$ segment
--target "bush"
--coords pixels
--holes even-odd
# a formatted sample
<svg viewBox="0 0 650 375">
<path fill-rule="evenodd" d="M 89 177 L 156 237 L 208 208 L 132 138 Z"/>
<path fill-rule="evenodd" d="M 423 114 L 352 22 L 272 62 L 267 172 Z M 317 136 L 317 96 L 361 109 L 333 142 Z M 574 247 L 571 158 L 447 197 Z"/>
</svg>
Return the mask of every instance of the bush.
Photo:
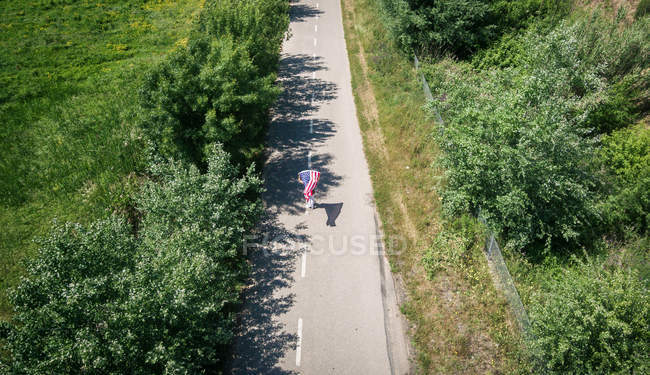
<svg viewBox="0 0 650 375">
<path fill-rule="evenodd" d="M 512 31 L 505 34 L 488 48 L 478 51 L 472 58 L 473 65 L 479 69 L 500 68 L 516 66 L 522 67 L 530 63 L 529 59 L 533 57 L 537 48 L 536 44 L 546 43 L 553 35 L 562 37 L 558 41 L 564 43 L 571 42 L 577 59 L 582 62 L 582 67 L 588 66 L 597 70 L 600 77 L 606 79 L 609 85 L 616 84 L 629 74 L 637 74 L 647 68 L 650 39 L 647 32 L 649 19 L 643 19 L 627 25 L 625 18 L 611 19 L 597 11 L 590 14 L 582 15 L 571 21 L 558 21 L 556 16 L 565 14 L 565 11 L 548 11 L 548 15 L 556 15 L 550 18 L 535 18 L 525 25 L 526 31 Z M 633 95 L 629 99 L 637 99 L 633 96 L 648 88 L 647 78 L 635 77 L 637 79 L 642 78 L 641 83 L 631 80 L 615 89 L 617 94 Z"/>
<path fill-rule="evenodd" d="M 623 79 L 628 74 L 642 71 L 648 67 L 650 48 L 650 34 L 646 33 L 650 25 L 650 18 L 644 18 L 628 25 L 620 12 L 618 17 L 612 20 L 599 12 L 595 12 L 590 15 L 581 17 L 572 22 L 562 22 L 554 29 L 556 33 L 561 33 L 565 30 L 571 32 L 566 34 L 568 38 L 576 41 L 574 54 L 582 61 L 584 66 L 590 66 L 598 69 L 600 75 L 611 84 Z"/>
<path fill-rule="evenodd" d="M 633 127 L 623 129 L 603 138 L 603 146 L 599 153 L 603 166 L 610 171 L 612 182 L 612 192 L 605 203 L 609 227 L 622 234 L 634 227 L 639 233 L 648 233 L 650 226 L 650 130 L 643 122 Z"/>
<path fill-rule="evenodd" d="M 543 291 L 533 296 L 533 302 L 530 311 L 533 332 L 536 337 L 532 346 L 550 373 L 565 374 L 644 374 L 650 372 L 650 332 L 647 327 L 650 320 L 650 305 L 648 297 L 648 291 L 639 279 L 637 273 L 615 267 L 609 269 L 590 260 L 589 262 L 579 262 L 572 268 L 565 271 L 558 277 L 547 281 Z"/>
<path fill-rule="evenodd" d="M 228 36 L 234 40 L 237 45 L 247 50 L 254 64 L 263 75 L 276 72 L 281 46 L 289 21 L 289 2 L 285 0 L 218 0 L 205 5 L 205 10 L 201 13 L 198 25 L 198 32 L 217 38 Z"/>
<path fill-rule="evenodd" d="M 48 238 L 41 240 L 38 255 L 26 265 L 26 273 L 18 287 L 10 294 L 15 311 L 10 328 L 6 334 L 5 348 L 11 355 L 11 374 L 64 373 L 79 372 L 83 369 L 117 372 L 121 369 L 118 365 L 133 348 L 121 345 L 129 337 L 128 327 L 123 326 L 123 303 L 128 298 L 129 278 L 136 262 L 137 246 L 124 220 L 113 218 L 97 222 L 86 228 L 79 225 L 69 224 L 55 229 Z"/>
<path fill-rule="evenodd" d="M 482 70 L 492 68 L 504 68 L 522 66 L 524 63 L 524 58 L 526 51 L 522 36 L 514 36 L 511 34 L 506 34 L 500 39 L 490 48 L 484 49 L 473 55 L 472 60 L 472 65 L 477 69 Z"/>
<path fill-rule="evenodd" d="M 491 5 L 491 9 L 494 19 L 494 23 L 498 25 L 503 30 L 526 28 L 529 25 L 541 19 L 545 18 L 558 19 L 567 15 L 573 5 L 573 1 L 559 0 L 547 1 L 549 0 L 520 0 L 516 1 L 506 0 L 494 0 Z"/>
<path fill-rule="evenodd" d="M 76 225 L 65 225 L 43 241 L 38 256 L 27 266 L 27 275 L 12 295 L 16 313 L 11 325 L 3 328 L 5 345 L 11 357 L 10 368 L 14 374 L 44 373 L 201 373 L 214 368 L 223 360 L 233 336 L 235 319 L 233 307 L 239 303 L 239 292 L 248 267 L 240 253 L 244 232 L 253 225 L 261 209 L 258 197 L 262 182 L 252 174 L 252 166 L 243 177 L 237 177 L 237 169 L 230 164 L 228 154 L 214 145 L 210 150 L 207 173 L 201 174 L 196 167 L 173 161 L 155 164 L 151 170 L 157 181 L 148 183 L 137 202 L 145 216 L 138 235 L 134 236 L 123 220 L 116 218 L 98 222 L 87 228 Z"/>
<path fill-rule="evenodd" d="M 179 46 L 177 50 L 148 74 L 140 93 L 143 115 L 140 123 L 159 154 L 168 157 L 181 157 L 204 165 L 206 158 L 206 146 L 214 142 L 222 143 L 227 151 L 231 152 L 236 162 L 250 163 L 247 152 L 261 142 L 262 131 L 268 122 L 268 112 L 281 90 L 275 85 L 277 65 L 283 36 L 288 24 L 288 2 L 277 0 L 248 0 L 244 1 L 220 0 L 206 5 L 201 14 L 196 29 L 190 38 L 187 46 Z"/>
<path fill-rule="evenodd" d="M 274 85 L 275 74 L 260 75 L 246 49 L 227 37 L 217 40 L 202 36 L 190 40 L 188 47 L 182 47 L 148 74 L 141 92 L 142 104 L 147 112 L 142 123 L 146 133 L 157 146 L 157 152 L 166 157 L 183 155 L 195 162 L 205 162 L 205 147 L 212 142 L 222 142 L 228 151 L 235 151 L 248 140 L 256 139 L 268 120 L 267 112 L 279 93 L 279 88 Z"/>
<path fill-rule="evenodd" d="M 570 2 L 562 1 L 522 0 L 514 1 L 492 0 L 465 0 L 461 1 L 449 0 L 430 1 L 414 0 L 381 0 L 382 7 L 386 11 L 389 25 L 394 36 L 404 51 L 421 55 L 436 56 L 451 53 L 460 58 L 465 58 L 489 44 L 499 36 L 511 30 L 526 27 L 531 20 L 547 16 L 563 16 L 570 8 Z"/>
<path fill-rule="evenodd" d="M 440 162 L 446 170 L 447 183 L 442 194 L 444 207 L 448 214 L 476 213 L 479 208 L 491 228 L 505 239 L 507 247 L 517 249 L 540 243 L 548 250 L 555 245 L 573 245 L 582 241 L 592 225 L 597 224 L 599 215 L 596 205 L 598 180 L 593 160 L 594 142 L 584 138 L 585 131 L 574 113 L 585 104 L 572 96 L 568 70 L 549 66 L 549 70 L 541 69 L 532 77 L 512 69 L 478 75 L 468 67 L 451 69 L 440 63 L 427 71 L 435 97 L 445 97 L 443 117 L 446 121 L 443 132 L 434 132 L 444 153 Z"/>
<path fill-rule="evenodd" d="M 517 52 L 517 62 L 506 68 L 476 71 L 464 64 L 440 63 L 430 68 L 425 67 L 435 97 L 445 98 L 441 108 L 445 121 L 444 132 L 437 132 L 439 143 L 445 152 L 441 162 L 447 171 L 447 185 L 442 199 L 448 213 L 456 214 L 481 210 L 491 228 L 506 240 L 507 247 L 521 249 L 538 243 L 548 250 L 552 248 L 565 249 L 587 244 L 602 233 L 602 194 L 607 183 L 597 164 L 598 136 L 601 132 L 628 125 L 642 109 L 638 102 L 642 102 L 645 91 L 643 79 L 637 81 L 638 72 L 647 64 L 635 53 L 647 37 L 641 34 L 642 24 L 619 30 L 618 23 L 607 23 L 598 14 L 571 22 L 563 22 L 541 36 L 532 29 L 520 38 L 512 40 Z M 621 214 L 639 217 L 644 211 L 638 207 L 633 209 L 632 201 L 642 197 L 640 191 L 628 197 L 623 206 L 631 210 Z M 613 85 L 607 84 L 618 77 L 628 77 Z M 603 30 L 607 30 L 612 35 L 602 36 Z"/>
<path fill-rule="evenodd" d="M 633 100 L 641 95 L 634 86 L 633 80 L 640 78 L 632 74 L 627 76 L 621 81 L 615 83 L 608 88 L 600 101 L 586 119 L 586 126 L 594 129 L 597 133 L 604 134 L 608 134 L 618 129 L 626 127 L 635 122 L 638 115 L 637 106 Z"/>
<path fill-rule="evenodd" d="M 490 14 L 490 8 L 486 1 L 476 0 L 468 0 L 460 1 L 446 0 L 431 2 L 427 2 L 400 0 L 383 0 L 383 5 L 393 19 L 391 23 L 392 30 L 404 51 L 427 55 L 437 55 L 449 52 L 461 57 L 469 55 L 493 37 L 494 26 L 489 24 Z"/>
</svg>

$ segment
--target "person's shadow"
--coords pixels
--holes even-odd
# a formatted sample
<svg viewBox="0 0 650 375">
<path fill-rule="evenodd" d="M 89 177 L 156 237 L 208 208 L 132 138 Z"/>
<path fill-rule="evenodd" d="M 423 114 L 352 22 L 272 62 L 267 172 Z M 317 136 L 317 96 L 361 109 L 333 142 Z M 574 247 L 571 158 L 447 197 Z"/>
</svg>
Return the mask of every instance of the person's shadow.
<svg viewBox="0 0 650 375">
<path fill-rule="evenodd" d="M 326 212 L 327 216 L 327 221 L 326 226 L 336 226 L 336 220 L 340 214 L 343 204 L 342 202 L 340 203 L 324 203 L 316 204 L 316 208 L 324 208 Z"/>
</svg>

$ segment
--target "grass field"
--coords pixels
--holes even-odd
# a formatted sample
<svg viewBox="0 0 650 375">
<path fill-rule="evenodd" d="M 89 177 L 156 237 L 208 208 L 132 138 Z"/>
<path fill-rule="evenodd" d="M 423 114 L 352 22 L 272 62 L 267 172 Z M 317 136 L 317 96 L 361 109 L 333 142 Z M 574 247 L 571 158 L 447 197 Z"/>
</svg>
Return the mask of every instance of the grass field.
<svg viewBox="0 0 650 375">
<path fill-rule="evenodd" d="M 435 166 L 438 150 L 432 138 L 433 120 L 426 117 L 424 109 L 425 99 L 411 61 L 397 50 L 383 24 L 377 0 L 342 0 L 346 38 L 352 73 L 352 83 L 377 205 L 386 237 L 399 240 L 386 243 L 392 269 L 403 281 L 407 294 L 403 310 L 410 323 L 410 334 L 417 353 L 418 372 L 464 374 L 487 373 L 515 373 L 525 371 L 525 364 L 521 361 L 518 332 L 504 301 L 494 288 L 482 251 L 482 237 L 480 232 L 475 232 L 460 260 L 433 274 L 427 266 L 426 259 L 431 259 L 436 237 L 444 227 L 439 198 L 434 189 L 441 184 L 442 171 Z"/>
<path fill-rule="evenodd" d="M 185 39 L 203 0 L 100 1 L 90 0 L 30 0 L 1 3 L 0 8 L 0 119 L 2 125 L 0 155 L 0 275 L 0 319 L 5 319 L 12 313 L 5 291 L 16 283 L 21 273 L 21 260 L 35 252 L 34 237 L 47 233 L 53 220 L 87 222 L 127 206 L 130 194 L 138 184 L 134 172 L 142 168 L 144 143 L 136 127 L 138 90 L 143 73 Z"/>
</svg>

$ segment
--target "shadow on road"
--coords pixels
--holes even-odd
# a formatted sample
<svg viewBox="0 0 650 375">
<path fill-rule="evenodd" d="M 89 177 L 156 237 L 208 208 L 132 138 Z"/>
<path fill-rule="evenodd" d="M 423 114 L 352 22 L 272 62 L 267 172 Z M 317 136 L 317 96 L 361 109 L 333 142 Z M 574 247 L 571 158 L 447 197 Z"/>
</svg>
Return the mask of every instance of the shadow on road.
<svg viewBox="0 0 650 375">
<path fill-rule="evenodd" d="M 267 139 L 267 156 L 264 170 L 265 186 L 267 190 L 263 198 L 269 210 L 279 213 L 300 214 L 304 209 L 304 202 L 301 197 L 302 186 L 296 180 L 298 172 L 309 168 L 308 164 L 310 151 L 317 145 L 322 143 L 335 134 L 335 126 L 331 121 L 317 117 L 317 113 L 319 106 L 335 99 L 338 88 L 335 84 L 316 78 L 312 78 L 312 73 L 325 69 L 320 60 L 304 54 L 294 55 L 284 54 L 281 61 L 279 81 L 284 88 L 275 108 Z M 327 167 L 332 156 L 328 154 L 311 155 L 312 168 L 322 172 L 318 187 L 319 194 L 324 194 L 330 188 L 339 184 L 342 178 Z"/>
<path fill-rule="evenodd" d="M 235 341 L 235 356 L 229 365 L 228 374 L 295 374 L 278 367 L 279 362 L 288 350 L 295 349 L 297 337 L 295 333 L 288 333 L 283 325 L 274 318 L 287 312 L 294 303 L 295 295 L 278 293 L 282 289 L 288 288 L 294 281 L 293 275 L 296 267 L 295 259 L 304 251 L 304 245 L 310 238 L 285 229 L 277 220 L 275 215 L 267 215 L 258 226 L 258 230 L 249 243 L 256 245 L 248 248 L 248 258 L 252 264 L 249 284 L 243 293 L 245 306 L 239 316 L 240 328 Z"/>
<path fill-rule="evenodd" d="M 233 358 L 226 368 L 231 374 L 294 374 L 280 368 L 280 363 L 290 350 L 295 349 L 297 336 L 280 322 L 280 317 L 288 312 L 295 302 L 295 296 L 288 291 L 292 286 L 298 258 L 309 242 L 304 222 L 299 222 L 292 228 L 286 228 L 280 220 L 281 215 L 303 215 L 305 209 L 302 194 L 303 186 L 297 182 L 297 172 L 308 168 L 308 159 L 311 159 L 312 168 L 321 171 L 321 178 L 318 185 L 318 194 L 325 194 L 330 188 L 339 184 L 343 178 L 328 168 L 332 156 L 328 154 L 311 155 L 310 151 L 334 135 L 335 124 L 318 116 L 319 106 L 337 98 L 338 85 L 317 78 L 318 72 L 326 69 L 321 59 L 304 54 L 284 54 L 281 58 L 278 82 L 285 88 L 273 111 L 267 138 L 267 147 L 264 174 L 266 191 L 263 195 L 266 213 L 258 228 L 258 233 L 251 242 L 260 245 L 248 252 L 248 258 L 251 263 L 250 285 L 244 291 L 244 306 L 239 315 L 240 327 L 236 337 Z M 313 7 L 291 2 L 291 22 L 304 22 L 322 12 Z M 328 213 L 328 221 L 333 227 L 341 209 L 342 203 L 323 205 Z"/>
<path fill-rule="evenodd" d="M 305 22 L 307 19 L 315 17 L 322 14 L 324 12 L 311 5 L 303 4 L 299 4 L 291 3 L 290 16 L 291 22 Z"/>
</svg>

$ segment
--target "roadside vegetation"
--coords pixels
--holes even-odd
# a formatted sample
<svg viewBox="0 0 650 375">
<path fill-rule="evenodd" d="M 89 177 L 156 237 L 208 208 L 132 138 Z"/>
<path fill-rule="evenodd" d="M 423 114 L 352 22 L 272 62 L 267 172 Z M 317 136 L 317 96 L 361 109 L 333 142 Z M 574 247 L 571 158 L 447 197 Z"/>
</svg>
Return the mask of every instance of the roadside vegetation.
<svg viewBox="0 0 650 375">
<path fill-rule="evenodd" d="M 435 99 L 424 107 L 430 118 L 427 131 L 412 133 L 440 147 L 438 152 L 431 148 L 431 163 L 423 166 L 440 198 L 440 228 L 437 233 L 421 233 L 433 237 L 432 251 L 422 257 L 424 265 L 447 273 L 466 272 L 458 263 L 457 249 L 476 237 L 469 224 L 460 225 L 479 213 L 496 234 L 532 322 L 532 341 L 521 343 L 520 371 L 545 371 L 551 373 L 648 373 L 650 305 L 648 286 L 650 195 L 650 131 L 648 121 L 650 21 L 646 2 L 596 4 L 588 1 L 439 1 L 434 3 L 403 0 L 380 0 L 383 18 L 388 23 L 392 41 L 407 59 L 417 53 Z M 437 354 L 421 354 L 424 371 L 439 372 L 427 362 Z M 444 123 L 434 123 L 436 109 L 440 111 Z M 407 87 L 412 84 L 394 80 L 396 87 Z M 363 8 L 364 13 L 373 13 L 375 4 Z M 387 145 L 393 136 L 384 130 Z"/>
<path fill-rule="evenodd" d="M 443 217 L 440 196 L 435 188 L 442 183 L 443 170 L 435 165 L 441 153 L 434 139 L 434 125 L 424 108 L 426 102 L 411 57 L 404 54 L 385 26 L 380 2 L 376 0 L 342 0 L 345 32 L 358 117 L 363 135 L 365 152 L 369 164 L 375 198 L 385 236 L 385 246 L 393 273 L 402 280 L 406 294 L 402 307 L 410 323 L 410 333 L 417 357 L 418 372 L 470 374 L 483 373 L 526 373 L 527 365 L 522 359 L 518 328 L 504 300 L 493 286 L 482 248 L 485 232 L 470 215 L 457 219 Z"/>
<path fill-rule="evenodd" d="M 80 75 L 87 91 L 72 92 L 67 100 L 79 106 L 56 105 L 33 119 L 39 123 L 41 116 L 62 133 L 61 146 L 72 150 L 76 144 L 94 143 L 105 158 L 121 160 L 126 147 L 129 155 L 121 170 L 109 164 L 97 164 L 94 152 L 69 151 L 93 167 L 95 172 L 113 183 L 105 186 L 107 198 L 94 202 L 93 215 L 69 216 L 53 210 L 50 217 L 58 217 L 53 229 L 44 223 L 40 229 L 18 234 L 13 252 L 23 255 L 25 268 L 13 268 L 13 277 L 21 276 L 20 282 L 11 282 L 8 295 L 10 304 L 5 303 L 5 321 L 0 322 L 0 373 L 190 373 L 219 372 L 231 345 L 240 293 L 248 268 L 240 249 L 244 233 L 254 225 L 261 211 L 260 193 L 263 186 L 252 161 L 259 157 L 268 112 L 279 91 L 274 84 L 281 43 L 288 25 L 288 3 L 283 0 L 219 0 L 189 3 L 156 2 L 103 4 L 43 2 L 42 11 L 61 7 L 72 14 L 108 7 L 112 16 L 130 21 L 133 9 L 165 9 L 172 20 L 185 5 L 188 17 L 182 20 L 184 35 L 164 48 L 152 45 L 148 56 L 142 51 L 142 65 L 126 66 L 111 75 L 107 69 L 98 69 L 93 77 Z M 89 211 L 87 199 L 74 200 L 80 189 L 98 189 L 99 182 L 82 173 L 79 178 L 82 187 L 70 185 L 67 194 L 50 197 L 62 206 L 78 206 L 76 213 Z M 40 161 L 55 174 L 43 187 L 48 189 L 87 166 L 71 157 L 62 167 L 53 158 Z M 34 234 L 41 234 L 29 253 L 19 242 Z M 84 66 L 85 53 L 70 57 L 72 65 Z M 161 25 L 149 30 L 148 36 L 172 32 Z M 100 96 L 90 82 L 106 82 L 106 90 Z M 47 101 L 41 91 L 32 94 L 34 101 Z M 27 143 L 25 150 L 40 154 L 43 150 Z M 106 98 L 121 98 L 104 107 L 100 105 Z M 31 133 L 35 143 L 46 134 Z M 79 128 L 58 128 L 69 122 Z M 101 148 L 112 143 L 112 136 L 119 140 L 110 148 Z M 68 160 L 63 150 L 59 160 Z M 16 103 L 15 114 L 23 114 Z M 33 19 L 48 18 L 45 13 Z M 115 184 L 117 193 L 108 189 Z"/>
<path fill-rule="evenodd" d="M 0 155 L 0 245 L 0 319 L 8 319 L 12 312 L 6 292 L 17 283 L 22 272 L 21 259 L 35 255 L 37 245 L 32 240 L 49 232 L 53 219 L 86 223 L 123 209 L 138 182 L 135 172 L 144 169 L 142 133 L 136 125 L 138 90 L 141 76 L 187 37 L 201 1 L 190 0 L 181 2 L 157 1 L 5 1 L 0 6 L 0 55 L 0 120 L 2 124 Z"/>
</svg>

